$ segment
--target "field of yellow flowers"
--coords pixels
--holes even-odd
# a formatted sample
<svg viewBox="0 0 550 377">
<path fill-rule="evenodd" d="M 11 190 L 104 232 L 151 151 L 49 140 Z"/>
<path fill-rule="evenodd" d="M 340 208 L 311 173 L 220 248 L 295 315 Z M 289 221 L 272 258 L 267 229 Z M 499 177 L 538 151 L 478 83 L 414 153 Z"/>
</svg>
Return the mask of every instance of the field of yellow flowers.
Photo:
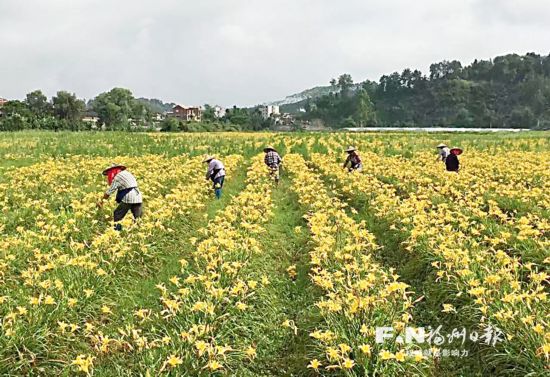
<svg viewBox="0 0 550 377">
<path fill-rule="evenodd" d="M 550 133 L 482 135 L 478 134 L 348 133 L 290 134 L 250 133 L 205 134 L 75 133 L 27 132 L 0 134 L 0 375 L 13 376 L 426 376 L 549 376 L 550 366 Z M 137 178 L 144 197 L 145 216 L 135 224 L 128 215 L 121 232 L 115 231 L 111 220 L 114 200 L 100 210 L 94 205 L 108 186 L 100 172 L 112 162 L 123 163 Z M 224 162 L 228 173 L 222 198 L 216 201 L 202 161 L 204 154 L 214 154 Z M 442 142 L 463 148 L 460 173 L 448 173 L 437 159 L 435 146 Z M 276 186 L 263 162 L 262 148 L 273 144 L 283 157 L 282 180 Z M 342 167 L 348 145 L 356 146 L 363 160 L 363 172 L 349 172 Z"/>
</svg>

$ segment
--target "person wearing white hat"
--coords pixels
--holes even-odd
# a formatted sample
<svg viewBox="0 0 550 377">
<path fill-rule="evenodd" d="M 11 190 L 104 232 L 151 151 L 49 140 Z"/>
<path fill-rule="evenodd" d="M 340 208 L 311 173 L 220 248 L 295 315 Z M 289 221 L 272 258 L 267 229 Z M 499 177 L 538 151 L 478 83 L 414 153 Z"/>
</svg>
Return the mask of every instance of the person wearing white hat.
<svg viewBox="0 0 550 377">
<path fill-rule="evenodd" d="M 105 200 L 116 191 L 116 201 L 118 204 L 117 208 L 114 210 L 113 219 L 115 223 L 115 230 L 119 231 L 122 230 L 122 226 L 119 222 L 124 218 L 130 210 L 135 220 L 141 217 L 143 213 L 142 202 L 142 195 L 139 190 L 136 178 L 128 171 L 125 166 L 117 164 L 113 164 L 105 169 L 102 174 L 106 176 L 108 184 L 110 185 L 109 189 L 105 192 L 102 198 L 97 204 L 98 208 L 102 207 Z"/>
<path fill-rule="evenodd" d="M 356 171 L 362 171 L 362 167 L 363 168 L 361 159 L 358 153 L 357 152 L 355 147 L 350 146 L 345 150 L 348 155 L 344 163 L 343 168 L 347 167 L 349 172 Z"/>
<path fill-rule="evenodd" d="M 215 194 L 216 198 L 220 199 L 222 194 L 222 190 L 226 173 L 224 165 L 222 162 L 211 155 L 207 155 L 203 160 L 203 162 L 208 164 L 208 167 L 206 175 L 206 180 L 212 180 Z"/>
<path fill-rule="evenodd" d="M 280 177 L 280 166 L 282 163 L 282 158 L 272 146 L 268 146 L 264 148 L 265 155 L 264 158 L 264 162 L 268 167 L 270 172 L 270 176 L 274 179 L 275 183 L 278 184 Z"/>
<path fill-rule="evenodd" d="M 444 162 L 449 155 L 450 154 L 450 150 L 446 144 L 442 143 L 440 143 L 437 147 L 438 151 L 438 155 L 437 160 Z"/>
</svg>

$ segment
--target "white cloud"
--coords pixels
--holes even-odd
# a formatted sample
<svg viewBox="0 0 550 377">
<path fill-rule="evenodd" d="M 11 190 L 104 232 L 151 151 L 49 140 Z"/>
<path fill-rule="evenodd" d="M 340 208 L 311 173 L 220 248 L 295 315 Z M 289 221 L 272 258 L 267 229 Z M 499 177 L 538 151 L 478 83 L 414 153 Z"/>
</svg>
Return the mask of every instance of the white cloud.
<svg viewBox="0 0 550 377">
<path fill-rule="evenodd" d="M 409 67 L 426 71 L 430 63 L 444 59 L 461 59 L 465 64 L 476 58 L 490 58 L 498 54 L 533 51 L 543 54 L 549 54 L 550 4 L 547 0 L 463 0 L 421 0 L 414 2 L 403 0 L 350 0 L 337 2 L 329 0 L 274 0 L 270 1 L 218 0 L 185 1 L 171 0 L 77 0 L 1 0 L 0 8 L 0 97 L 20 98 L 33 89 L 41 88 L 50 96 L 58 90 L 70 90 L 85 98 L 90 98 L 115 86 L 128 87 L 138 96 L 154 97 L 189 104 L 211 103 L 249 105 L 282 97 L 312 86 L 324 84 L 332 77 L 348 71 L 356 80 L 371 79 L 376 80 L 383 74 Z"/>
</svg>

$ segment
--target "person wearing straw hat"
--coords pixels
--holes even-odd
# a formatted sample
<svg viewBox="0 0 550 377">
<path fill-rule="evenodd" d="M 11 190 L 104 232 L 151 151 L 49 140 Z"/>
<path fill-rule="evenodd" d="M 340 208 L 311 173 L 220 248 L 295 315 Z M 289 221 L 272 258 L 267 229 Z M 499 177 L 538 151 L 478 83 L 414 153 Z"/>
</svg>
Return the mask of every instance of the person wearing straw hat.
<svg viewBox="0 0 550 377">
<path fill-rule="evenodd" d="M 438 155 L 437 160 L 444 162 L 450 153 L 450 150 L 446 144 L 442 143 L 440 143 L 437 147 L 438 151 Z"/>
<path fill-rule="evenodd" d="M 361 159 L 358 153 L 357 152 L 355 147 L 350 146 L 345 150 L 348 155 L 344 163 L 343 168 L 347 167 L 349 172 L 356 171 L 362 171 L 362 167 L 363 168 Z"/>
<path fill-rule="evenodd" d="M 139 190 L 136 178 L 128 171 L 125 166 L 117 164 L 113 164 L 105 169 L 102 174 L 106 176 L 108 184 L 110 185 L 109 189 L 105 192 L 102 198 L 97 204 L 98 208 L 102 207 L 105 200 L 109 198 L 116 191 L 116 201 L 118 205 L 113 214 L 113 219 L 115 223 L 115 230 L 121 231 L 123 226 L 119 223 L 130 210 L 135 220 L 141 217 L 143 212 L 142 205 L 142 195 Z"/>
<path fill-rule="evenodd" d="M 451 172 L 455 172 L 458 173 L 460 167 L 460 163 L 458 157 L 458 155 L 462 154 L 463 151 L 459 148 L 454 147 L 450 149 L 449 154 L 446 158 L 445 161 L 446 170 Z"/>
<path fill-rule="evenodd" d="M 265 157 L 264 155 L 264 162 L 269 169 L 270 175 L 274 180 L 277 185 L 280 179 L 280 166 L 282 163 L 282 158 L 272 146 L 268 146 L 264 148 Z"/>
<path fill-rule="evenodd" d="M 220 199 L 222 194 L 222 190 L 226 173 L 224 165 L 222 162 L 211 155 L 206 155 L 202 163 L 208 163 L 208 167 L 206 175 L 206 180 L 212 180 L 215 194 L 216 198 Z"/>
</svg>

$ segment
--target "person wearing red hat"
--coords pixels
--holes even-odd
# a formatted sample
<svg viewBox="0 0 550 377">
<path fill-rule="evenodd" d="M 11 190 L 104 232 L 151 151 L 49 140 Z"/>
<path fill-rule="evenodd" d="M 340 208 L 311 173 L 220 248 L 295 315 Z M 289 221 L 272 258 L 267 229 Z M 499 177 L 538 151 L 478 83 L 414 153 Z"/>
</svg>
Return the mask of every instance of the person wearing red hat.
<svg viewBox="0 0 550 377">
<path fill-rule="evenodd" d="M 458 148 L 452 148 L 449 153 L 445 160 L 445 162 L 446 170 L 449 171 L 458 173 L 458 172 L 460 168 L 460 163 L 458 157 L 458 155 L 462 154 L 462 150 Z"/>
<path fill-rule="evenodd" d="M 106 176 L 108 184 L 110 185 L 109 189 L 105 192 L 102 198 L 97 204 L 98 208 L 102 207 L 105 200 L 109 198 L 114 192 L 117 192 L 116 196 L 117 208 L 114 210 L 113 219 L 115 223 L 115 230 L 121 231 L 123 226 L 119 223 L 130 210 L 135 220 L 141 217 L 143 212 L 142 203 L 142 195 L 139 190 L 137 180 L 131 173 L 127 171 L 125 166 L 114 164 L 103 171 L 103 175 Z"/>
</svg>

